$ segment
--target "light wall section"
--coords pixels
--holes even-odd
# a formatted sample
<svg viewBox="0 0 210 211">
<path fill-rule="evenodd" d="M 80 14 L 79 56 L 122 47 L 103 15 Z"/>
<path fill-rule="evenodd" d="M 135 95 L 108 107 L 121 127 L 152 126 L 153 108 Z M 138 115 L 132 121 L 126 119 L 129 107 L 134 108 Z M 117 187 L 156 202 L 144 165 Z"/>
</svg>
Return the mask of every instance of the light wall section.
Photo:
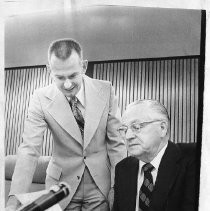
<svg viewBox="0 0 210 211">
<path fill-rule="evenodd" d="M 84 7 L 73 10 L 61 10 L 44 12 L 13 16 L 5 20 L 5 68 L 14 67 L 39 65 L 47 63 L 47 52 L 49 45 L 53 40 L 63 38 L 70 37 L 75 39 L 81 43 L 84 51 L 84 58 L 90 61 L 98 61 L 115 60 L 162 57 L 196 55 L 200 54 L 200 33 L 201 11 L 197 10 L 167 9 L 120 6 L 94 6 L 90 7 Z"/>
</svg>

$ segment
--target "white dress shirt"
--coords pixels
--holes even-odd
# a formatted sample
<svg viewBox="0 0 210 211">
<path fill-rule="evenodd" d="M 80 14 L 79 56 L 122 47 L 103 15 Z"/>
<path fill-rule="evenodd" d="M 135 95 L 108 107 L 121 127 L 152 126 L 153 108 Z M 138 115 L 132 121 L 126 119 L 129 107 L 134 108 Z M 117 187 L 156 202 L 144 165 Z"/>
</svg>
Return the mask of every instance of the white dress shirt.
<svg viewBox="0 0 210 211">
<path fill-rule="evenodd" d="M 163 155 L 167 147 L 168 143 L 161 149 L 161 150 L 154 159 L 150 162 L 154 167 L 152 171 L 151 172 L 153 179 L 153 184 L 155 185 L 156 180 L 159 166 Z M 139 209 L 139 192 L 141 187 L 143 183 L 144 177 L 144 173 L 142 169 L 142 168 L 145 163 L 146 162 L 140 161 L 139 162 L 139 169 L 137 181 L 137 187 L 136 204 L 136 211 L 140 210 Z"/>
</svg>

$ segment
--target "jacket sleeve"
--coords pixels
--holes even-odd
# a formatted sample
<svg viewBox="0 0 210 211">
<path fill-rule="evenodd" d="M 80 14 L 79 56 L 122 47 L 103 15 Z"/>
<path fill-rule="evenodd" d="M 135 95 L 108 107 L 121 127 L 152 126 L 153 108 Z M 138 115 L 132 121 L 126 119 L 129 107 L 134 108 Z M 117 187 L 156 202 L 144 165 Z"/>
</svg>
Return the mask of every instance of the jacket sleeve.
<svg viewBox="0 0 210 211">
<path fill-rule="evenodd" d="M 118 171 L 118 166 L 116 166 L 115 173 L 115 177 L 114 192 L 114 198 L 113 207 L 111 211 L 118 211 L 119 210 L 118 203 L 119 198 L 118 193 L 118 186 L 119 188 L 118 179 L 119 178 L 117 173 Z"/>
<path fill-rule="evenodd" d="M 111 165 L 111 185 L 113 188 L 114 182 L 114 173 L 116 164 L 120 161 L 127 156 L 127 153 L 124 141 L 120 138 L 118 133 L 117 130 L 121 124 L 121 117 L 120 112 L 118 106 L 118 102 L 117 98 L 114 94 L 114 91 L 110 83 L 110 92 L 109 107 L 109 111 L 107 123 L 107 131 L 108 141 L 107 145 L 108 153 Z"/>
<path fill-rule="evenodd" d="M 197 167 L 196 159 L 193 157 L 189 162 L 187 166 L 186 167 L 186 171 L 187 173 L 185 177 L 184 188 L 183 199 L 182 197 L 181 211 L 196 211 L 198 208 L 198 192 L 199 180 L 199 176 L 196 172 L 196 165 Z"/>
<path fill-rule="evenodd" d="M 19 193 L 24 193 L 28 192 L 32 181 L 34 172 L 36 168 L 37 162 L 40 155 L 42 145 L 43 141 L 43 136 L 47 126 L 41 106 L 40 100 L 37 92 L 35 91 L 33 95 L 29 105 L 28 112 L 25 122 L 23 136 L 23 141 L 18 149 L 17 155 L 17 159 L 15 169 L 13 174 L 11 186 L 9 195 L 13 195 Z"/>
</svg>

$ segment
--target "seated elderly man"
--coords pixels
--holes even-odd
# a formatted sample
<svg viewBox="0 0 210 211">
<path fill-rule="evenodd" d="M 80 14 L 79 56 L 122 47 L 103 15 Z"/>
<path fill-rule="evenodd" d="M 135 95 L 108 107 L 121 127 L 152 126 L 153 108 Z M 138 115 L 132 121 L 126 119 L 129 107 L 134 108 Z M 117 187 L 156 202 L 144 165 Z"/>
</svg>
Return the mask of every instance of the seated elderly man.
<svg viewBox="0 0 210 211">
<path fill-rule="evenodd" d="M 159 102 L 155 100 L 139 100 L 129 105 L 122 118 L 123 122 L 122 126 L 118 129 L 121 136 L 125 141 L 130 156 L 126 158 L 117 164 L 115 174 L 115 186 L 114 203 L 113 207 L 114 211 L 189 211 L 197 210 L 197 204 L 198 198 L 197 194 L 196 163 L 196 148 L 195 144 L 176 144 L 169 141 L 169 117 L 166 108 Z"/>
</svg>

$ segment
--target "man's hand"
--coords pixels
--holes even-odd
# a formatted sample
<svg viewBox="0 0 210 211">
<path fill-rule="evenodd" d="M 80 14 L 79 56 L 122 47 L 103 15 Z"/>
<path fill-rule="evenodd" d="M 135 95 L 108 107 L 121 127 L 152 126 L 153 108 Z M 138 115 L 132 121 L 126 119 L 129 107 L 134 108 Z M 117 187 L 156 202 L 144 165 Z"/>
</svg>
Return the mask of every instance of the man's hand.
<svg viewBox="0 0 210 211">
<path fill-rule="evenodd" d="M 17 198 L 13 195 L 9 197 L 6 207 L 5 211 L 16 211 L 21 205 L 21 204 Z"/>
</svg>

